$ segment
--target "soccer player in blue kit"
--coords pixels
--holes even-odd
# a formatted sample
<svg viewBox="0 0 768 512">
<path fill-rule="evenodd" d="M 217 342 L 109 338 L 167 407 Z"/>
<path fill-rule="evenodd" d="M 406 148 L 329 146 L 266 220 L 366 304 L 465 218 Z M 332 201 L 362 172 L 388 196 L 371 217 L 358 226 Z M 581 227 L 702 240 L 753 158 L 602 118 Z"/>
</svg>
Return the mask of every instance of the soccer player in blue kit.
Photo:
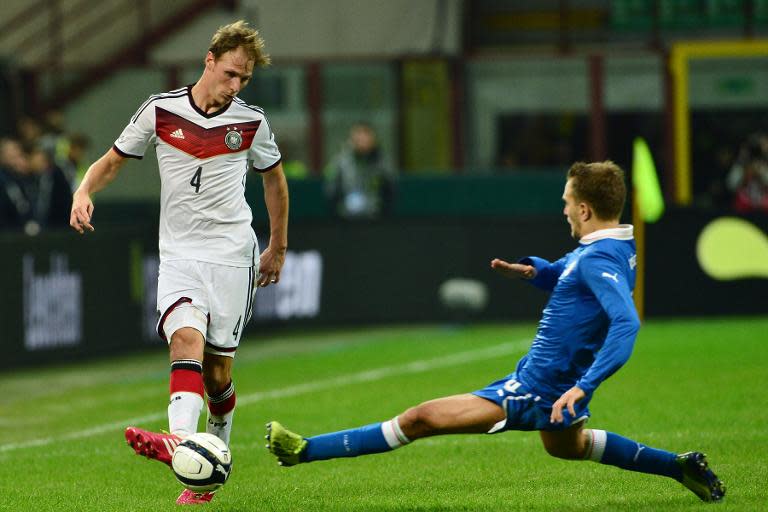
<svg viewBox="0 0 768 512">
<path fill-rule="evenodd" d="M 538 431 L 548 454 L 562 459 L 589 460 L 630 470 L 670 477 L 682 483 L 704 501 L 715 502 L 724 499 L 725 487 L 709 467 L 705 455 L 699 452 L 675 453 L 650 447 L 611 432 L 584 427 L 590 415 L 589 403 L 597 387 L 626 363 L 631 354 L 640 323 L 632 298 L 636 268 L 636 252 L 632 226 L 618 223 L 627 197 L 623 170 L 611 161 L 592 163 L 576 163 L 569 169 L 563 196 L 564 210 L 573 237 L 580 242 L 578 248 L 552 263 L 539 257 L 527 257 L 514 264 L 495 258 L 490 267 L 505 277 L 527 279 L 533 285 L 551 293 L 530 350 L 518 363 L 515 372 L 475 392 L 431 400 L 409 409 L 390 420 L 357 428 L 305 438 L 286 429 L 275 420 L 267 425 L 268 448 L 283 466 L 342 457 L 350 457 L 390 451 L 427 436 L 463 433 L 496 433 L 508 430 Z"/>
</svg>

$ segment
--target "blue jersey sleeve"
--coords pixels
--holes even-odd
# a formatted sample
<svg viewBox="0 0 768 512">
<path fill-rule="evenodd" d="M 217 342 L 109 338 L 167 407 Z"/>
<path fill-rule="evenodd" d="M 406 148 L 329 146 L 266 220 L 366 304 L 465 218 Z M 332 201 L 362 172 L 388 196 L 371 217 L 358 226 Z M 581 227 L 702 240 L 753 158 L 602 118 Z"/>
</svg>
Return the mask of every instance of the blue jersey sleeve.
<svg viewBox="0 0 768 512">
<path fill-rule="evenodd" d="M 609 319 L 609 325 L 605 340 L 593 363 L 576 385 L 589 395 L 605 380 L 623 366 L 630 357 L 640 325 L 639 319 L 631 294 L 634 283 L 627 282 L 635 276 L 629 271 L 627 263 L 622 261 L 616 256 L 599 251 L 582 257 L 579 265 L 584 283 L 594 294 Z"/>
<path fill-rule="evenodd" d="M 538 288 L 548 291 L 552 291 L 557 283 L 559 277 L 563 271 L 565 266 L 565 262 L 568 256 L 568 254 L 551 264 L 548 260 L 535 256 L 531 256 L 520 259 L 518 263 L 535 267 L 536 271 L 536 276 L 532 279 L 528 281 Z"/>
</svg>

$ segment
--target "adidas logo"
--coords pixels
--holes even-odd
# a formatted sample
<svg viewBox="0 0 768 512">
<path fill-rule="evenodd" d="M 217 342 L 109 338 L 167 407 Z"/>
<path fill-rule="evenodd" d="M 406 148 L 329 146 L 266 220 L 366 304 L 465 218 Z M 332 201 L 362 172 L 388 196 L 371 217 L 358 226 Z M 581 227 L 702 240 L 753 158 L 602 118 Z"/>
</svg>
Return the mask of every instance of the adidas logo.
<svg viewBox="0 0 768 512">
<path fill-rule="evenodd" d="M 162 441 L 166 449 L 169 454 L 173 454 L 176 447 L 180 444 L 181 440 L 170 437 L 162 437 Z"/>
<path fill-rule="evenodd" d="M 181 139 L 185 139 L 184 133 L 183 132 L 181 128 L 179 128 L 170 134 L 171 137 Z"/>
</svg>

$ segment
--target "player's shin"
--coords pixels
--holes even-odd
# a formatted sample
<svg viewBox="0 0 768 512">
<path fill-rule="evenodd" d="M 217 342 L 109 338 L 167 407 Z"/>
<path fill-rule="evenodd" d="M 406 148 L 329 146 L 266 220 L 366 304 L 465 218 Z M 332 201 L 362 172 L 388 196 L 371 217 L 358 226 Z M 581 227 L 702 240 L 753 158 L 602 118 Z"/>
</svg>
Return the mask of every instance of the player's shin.
<svg viewBox="0 0 768 512">
<path fill-rule="evenodd" d="M 197 425 L 200 413 L 202 409 L 204 389 L 202 375 L 202 362 L 195 360 L 187 359 L 173 361 L 171 365 L 170 388 L 170 400 L 168 408 L 169 429 L 172 434 L 184 437 L 197 431 Z"/>
<path fill-rule="evenodd" d="M 231 433 L 233 416 L 236 403 L 236 397 L 234 384 L 230 381 L 223 391 L 217 395 L 208 397 L 208 412 L 206 426 L 206 432 L 216 435 L 218 437 L 228 445 Z"/>
<path fill-rule="evenodd" d="M 302 462 L 308 462 L 316 460 L 323 460 L 342 457 L 353 457 L 390 451 L 405 445 L 411 442 L 403 433 L 399 425 L 397 416 L 391 420 L 380 423 L 376 423 L 361 427 L 307 438 L 307 449 L 302 455 Z"/>
<path fill-rule="evenodd" d="M 652 448 L 614 433 L 601 430 L 590 429 L 586 431 L 589 443 L 586 458 L 600 463 L 616 466 L 623 469 L 640 472 L 665 476 L 679 480 L 683 479 L 679 465 L 675 462 L 677 455 L 668 451 Z"/>
</svg>

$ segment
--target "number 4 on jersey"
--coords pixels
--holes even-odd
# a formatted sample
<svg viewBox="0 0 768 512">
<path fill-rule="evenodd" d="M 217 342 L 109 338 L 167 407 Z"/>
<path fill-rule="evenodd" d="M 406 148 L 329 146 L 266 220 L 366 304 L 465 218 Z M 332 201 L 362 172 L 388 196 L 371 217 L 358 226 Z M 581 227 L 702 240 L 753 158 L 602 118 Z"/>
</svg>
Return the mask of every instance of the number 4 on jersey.
<svg viewBox="0 0 768 512">
<path fill-rule="evenodd" d="M 195 192 L 198 193 L 201 185 L 201 180 L 202 166 L 199 166 L 191 179 L 190 184 L 191 186 L 195 187 Z"/>
</svg>

